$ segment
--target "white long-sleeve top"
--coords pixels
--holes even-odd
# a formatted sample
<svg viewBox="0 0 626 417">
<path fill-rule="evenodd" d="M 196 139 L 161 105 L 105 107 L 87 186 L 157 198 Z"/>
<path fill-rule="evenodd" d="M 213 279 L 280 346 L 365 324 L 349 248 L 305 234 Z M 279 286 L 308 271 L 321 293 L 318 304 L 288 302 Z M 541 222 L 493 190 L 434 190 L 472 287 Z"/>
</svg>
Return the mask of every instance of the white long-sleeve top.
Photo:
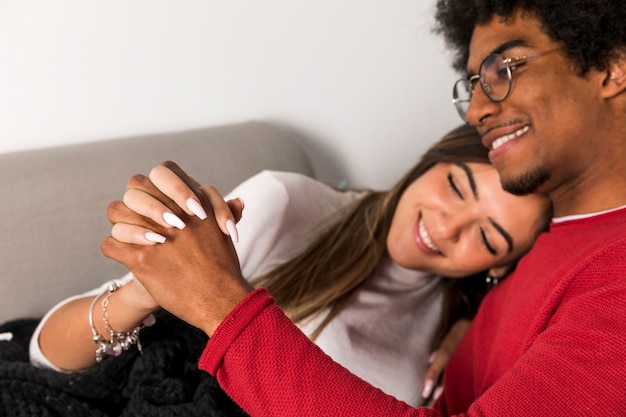
<svg viewBox="0 0 626 417">
<path fill-rule="evenodd" d="M 356 293 L 351 301 L 323 330 L 315 341 L 332 358 L 358 376 L 386 392 L 412 405 L 417 405 L 421 401 L 422 383 L 430 353 L 430 344 L 440 316 L 442 296 L 440 279 L 421 272 L 403 268 L 385 257 L 374 273 Z M 244 277 L 249 279 L 262 275 L 304 250 L 321 229 L 320 222 L 328 221 L 339 210 L 359 197 L 359 193 L 338 191 L 324 184 L 300 174 L 265 171 L 246 181 L 232 191 L 226 198 L 241 197 L 245 203 L 243 217 L 237 225 L 240 241 L 235 245 Z M 38 341 L 41 328 L 51 313 L 67 302 L 80 297 L 92 297 L 104 291 L 107 282 L 99 288 L 64 300 L 47 313 L 33 334 L 30 345 L 31 362 L 37 366 L 58 370 L 42 354 Z M 299 325 L 304 333 L 310 335 L 324 316 L 320 316 Z M 128 274 L 116 281 L 123 284 L 131 280 L 132 276 Z"/>
</svg>

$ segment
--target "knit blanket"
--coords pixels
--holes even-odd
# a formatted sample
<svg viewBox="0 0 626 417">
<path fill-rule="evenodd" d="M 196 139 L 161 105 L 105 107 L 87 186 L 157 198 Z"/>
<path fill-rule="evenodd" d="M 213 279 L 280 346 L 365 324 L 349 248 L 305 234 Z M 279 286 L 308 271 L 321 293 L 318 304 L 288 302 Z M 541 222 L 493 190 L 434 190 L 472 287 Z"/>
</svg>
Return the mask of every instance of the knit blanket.
<svg viewBox="0 0 626 417">
<path fill-rule="evenodd" d="M 0 326 L 0 332 L 10 332 L 14 335 L 12 341 L 0 341 L 0 416 L 61 416 L 92 417 L 117 416 L 165 416 L 242 417 L 246 415 L 220 388 L 215 378 L 197 368 L 197 362 L 208 339 L 203 333 L 165 312 L 158 312 L 156 324 L 149 328 L 143 329 L 140 335 L 143 348 L 143 355 L 133 347 L 118 357 L 106 357 L 101 363 L 86 371 L 68 374 L 33 367 L 29 362 L 28 347 L 29 341 L 38 321 L 28 319 L 12 321 Z"/>
</svg>

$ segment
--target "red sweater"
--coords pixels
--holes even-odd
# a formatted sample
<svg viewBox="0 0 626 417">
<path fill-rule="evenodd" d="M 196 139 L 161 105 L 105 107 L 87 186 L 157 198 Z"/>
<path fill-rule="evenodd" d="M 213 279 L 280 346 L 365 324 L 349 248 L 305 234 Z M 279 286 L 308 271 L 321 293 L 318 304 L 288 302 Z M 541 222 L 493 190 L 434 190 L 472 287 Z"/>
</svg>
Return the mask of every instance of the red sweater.
<svg viewBox="0 0 626 417">
<path fill-rule="evenodd" d="M 273 302 L 265 289 L 256 290 L 243 300 L 220 326 L 208 343 L 200 361 L 200 368 L 216 375 L 223 388 L 252 416 L 359 416 L 432 416 L 447 415 L 490 416 L 570 416 L 579 415 L 626 416 L 626 209 L 590 218 L 551 225 L 551 231 L 540 236 L 534 248 L 519 264 L 515 272 L 493 290 L 484 301 L 467 335 L 450 362 L 445 375 L 445 393 L 434 409 L 414 409 L 360 380 L 335 363 L 301 333 Z"/>
</svg>

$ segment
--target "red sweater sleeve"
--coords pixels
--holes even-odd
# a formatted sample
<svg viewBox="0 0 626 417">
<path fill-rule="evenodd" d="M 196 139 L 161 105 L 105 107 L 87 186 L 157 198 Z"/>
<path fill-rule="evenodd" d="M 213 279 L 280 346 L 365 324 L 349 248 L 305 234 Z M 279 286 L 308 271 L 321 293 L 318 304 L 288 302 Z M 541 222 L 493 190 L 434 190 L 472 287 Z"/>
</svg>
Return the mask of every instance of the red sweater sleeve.
<svg viewBox="0 0 626 417">
<path fill-rule="evenodd" d="M 319 416 L 438 416 L 434 409 L 415 409 L 363 381 L 336 363 L 307 338 L 284 314 L 265 289 L 257 289 L 242 301 L 218 328 L 208 343 L 200 360 L 199 367 L 216 376 L 224 390 L 247 412 L 253 416 L 288 417 Z"/>
<path fill-rule="evenodd" d="M 295 327 L 264 289 L 259 289 L 248 295 L 217 330 L 205 348 L 199 366 L 217 377 L 222 388 L 245 410 L 252 416 L 288 417 L 323 416 L 361 417 L 366 416 L 432 416 L 449 415 L 454 408 L 446 404 L 445 393 L 439 411 L 425 408 L 415 409 L 373 387 L 333 361 Z M 622 352 L 626 347 L 623 340 L 614 336 L 624 334 L 623 315 L 626 297 L 624 285 L 601 287 L 570 302 L 552 319 L 553 323 L 532 345 L 528 352 L 517 360 L 508 371 L 475 400 L 468 409 L 456 416 L 517 416 L 570 415 L 569 411 L 590 404 L 589 412 L 607 411 L 606 415 L 626 415 L 626 400 L 619 399 L 624 393 Z M 465 374 L 448 373 L 446 377 L 451 378 L 464 390 L 470 390 L 472 382 Z M 603 300 L 610 306 L 612 320 L 599 321 L 597 311 Z M 473 334 L 475 341 L 480 345 L 479 335 Z"/>
</svg>

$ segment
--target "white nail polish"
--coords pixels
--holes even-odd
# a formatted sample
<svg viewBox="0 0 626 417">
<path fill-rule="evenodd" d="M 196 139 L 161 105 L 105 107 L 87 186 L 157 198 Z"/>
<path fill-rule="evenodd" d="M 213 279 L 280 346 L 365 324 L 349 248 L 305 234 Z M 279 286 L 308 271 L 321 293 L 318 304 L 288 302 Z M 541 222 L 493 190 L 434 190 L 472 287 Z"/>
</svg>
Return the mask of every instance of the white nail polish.
<svg viewBox="0 0 626 417">
<path fill-rule="evenodd" d="M 435 391 L 433 397 L 434 400 L 436 400 L 440 397 L 444 390 L 445 389 L 441 386 L 439 386 Z"/>
<path fill-rule="evenodd" d="M 186 202 L 187 208 L 195 215 L 202 220 L 206 219 L 207 215 L 205 211 L 201 205 L 198 201 L 192 198 L 188 198 Z"/>
<path fill-rule="evenodd" d="M 226 229 L 227 229 L 232 240 L 236 243 L 239 241 L 238 231 L 234 222 L 234 221 L 229 219 L 226 223 Z"/>
<path fill-rule="evenodd" d="M 163 214 L 163 218 L 166 223 L 179 229 L 184 229 L 185 225 L 183 221 L 177 216 L 171 212 L 167 212 Z"/>
<path fill-rule="evenodd" d="M 165 237 L 161 235 L 151 231 L 144 233 L 144 237 L 149 241 L 157 243 L 164 243 L 166 239 Z"/>
<path fill-rule="evenodd" d="M 427 380 L 424 385 L 422 393 L 422 398 L 428 398 L 430 395 L 434 386 L 434 381 L 430 380 Z"/>
</svg>

